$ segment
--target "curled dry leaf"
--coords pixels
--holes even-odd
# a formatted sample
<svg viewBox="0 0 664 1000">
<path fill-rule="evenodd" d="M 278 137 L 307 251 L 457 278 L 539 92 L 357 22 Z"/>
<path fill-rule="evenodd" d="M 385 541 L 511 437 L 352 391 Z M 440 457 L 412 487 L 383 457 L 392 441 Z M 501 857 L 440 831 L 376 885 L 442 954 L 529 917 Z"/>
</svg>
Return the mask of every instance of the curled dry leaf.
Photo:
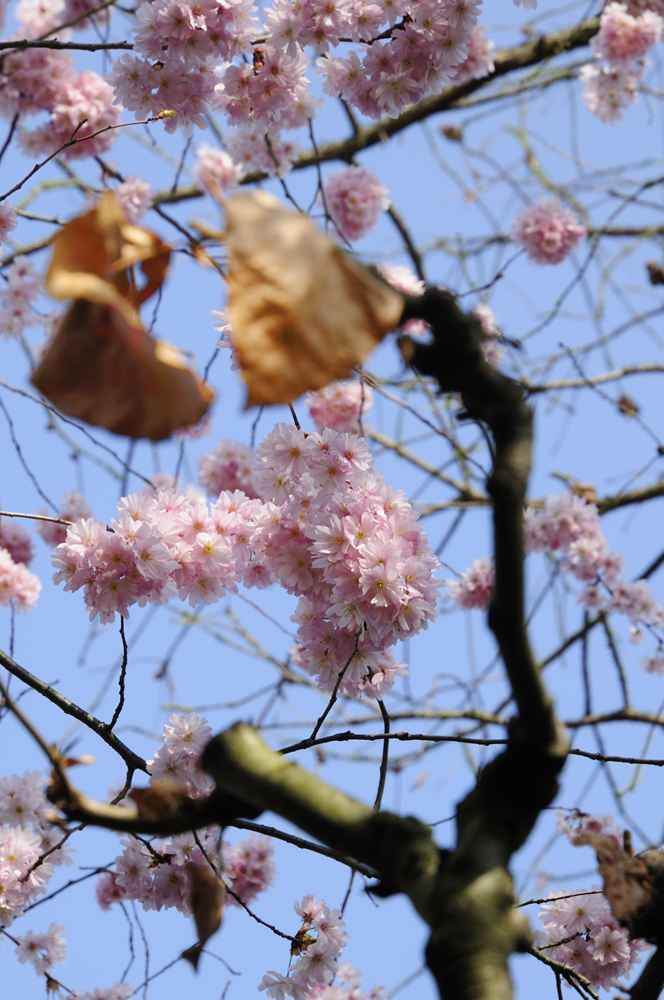
<svg viewBox="0 0 664 1000">
<path fill-rule="evenodd" d="M 167 820 L 176 809 L 189 799 L 188 792 L 186 786 L 178 782 L 166 779 L 156 782 L 148 787 L 131 789 L 127 797 L 133 800 L 137 807 L 140 817 L 151 820 L 158 821 Z"/>
<path fill-rule="evenodd" d="M 398 324 L 404 307 L 404 297 L 370 273 L 318 231 L 308 217 L 284 209 L 276 198 L 263 191 L 237 193 L 225 203 L 227 224 L 225 238 L 229 253 L 228 274 L 229 296 L 228 308 L 234 342 L 248 391 L 247 406 L 290 402 L 308 390 L 317 390 L 336 379 L 348 376 L 361 363 L 387 332 Z"/>
<path fill-rule="evenodd" d="M 140 305 L 161 288 L 167 272 L 170 250 L 154 233 L 129 223 L 111 193 L 105 194 L 90 211 L 66 224 L 55 237 L 53 257 L 46 278 L 47 289 L 55 299 L 74 299 L 32 378 L 33 383 L 61 412 L 128 437 L 162 440 L 181 427 L 197 423 L 206 413 L 213 395 L 208 385 L 199 381 L 176 349 L 147 335 L 138 312 Z M 136 280 L 137 265 L 146 279 L 140 288 Z"/>
<path fill-rule="evenodd" d="M 208 864 L 198 865 L 190 863 L 191 888 L 189 896 L 189 901 L 194 919 L 199 940 L 197 944 L 186 950 L 181 956 L 197 968 L 202 949 L 207 941 L 220 928 L 226 895 L 225 885 Z"/>
<path fill-rule="evenodd" d="M 589 843 L 595 850 L 599 867 L 604 883 L 603 891 L 610 904 L 612 912 L 616 919 L 630 925 L 650 907 L 653 897 L 652 876 L 645 858 L 640 856 L 634 856 L 621 849 L 613 838 L 604 834 L 595 834 L 582 832 L 575 836 L 573 842 L 577 847 Z"/>
</svg>

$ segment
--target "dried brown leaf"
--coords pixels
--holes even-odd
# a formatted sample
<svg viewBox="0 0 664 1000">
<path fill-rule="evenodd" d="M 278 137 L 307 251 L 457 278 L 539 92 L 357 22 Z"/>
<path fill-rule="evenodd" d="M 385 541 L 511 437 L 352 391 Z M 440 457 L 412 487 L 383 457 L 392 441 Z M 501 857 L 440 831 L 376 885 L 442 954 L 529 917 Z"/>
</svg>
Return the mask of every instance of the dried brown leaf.
<svg viewBox="0 0 664 1000">
<path fill-rule="evenodd" d="M 613 838 L 604 834 L 583 833 L 578 834 L 573 841 L 576 846 L 590 844 L 596 852 L 600 873 L 604 881 L 604 894 L 609 901 L 613 915 L 619 920 L 629 922 L 635 918 L 638 912 L 650 906 L 652 899 L 652 878 L 647 864 L 643 857 L 633 856 L 620 848 Z"/>
<path fill-rule="evenodd" d="M 208 864 L 202 865 L 189 864 L 191 886 L 189 901 L 194 919 L 199 940 L 197 944 L 186 950 L 182 956 L 197 968 L 202 949 L 207 941 L 220 928 L 226 895 L 225 885 Z"/>
<path fill-rule="evenodd" d="M 167 271 L 170 249 L 153 232 L 129 224 L 112 195 L 107 193 L 90 211 L 66 224 L 54 238 L 54 254 L 47 276 L 47 289 L 57 299 L 74 299 L 43 359 L 31 377 L 33 384 L 65 414 L 129 437 L 162 440 L 181 427 L 196 423 L 204 416 L 214 395 L 208 385 L 197 380 L 183 356 L 174 348 L 149 336 L 141 323 L 138 307 L 162 286 Z M 134 266 L 139 266 L 145 280 L 142 285 L 137 284 Z"/>
<path fill-rule="evenodd" d="M 160 821 L 168 819 L 174 811 L 189 798 L 186 786 L 178 782 L 170 780 L 161 780 L 148 787 L 131 789 L 127 797 L 135 801 L 140 817 L 154 821 Z"/>
<path fill-rule="evenodd" d="M 404 305 L 403 296 L 380 281 L 319 232 L 306 216 L 285 210 L 276 199 L 264 191 L 238 193 L 225 203 L 227 222 L 225 238 L 228 249 L 229 316 L 243 376 L 248 388 L 247 406 L 290 402 L 306 391 L 319 389 L 333 380 L 348 376 L 366 357 L 389 330 L 398 324 Z"/>
</svg>

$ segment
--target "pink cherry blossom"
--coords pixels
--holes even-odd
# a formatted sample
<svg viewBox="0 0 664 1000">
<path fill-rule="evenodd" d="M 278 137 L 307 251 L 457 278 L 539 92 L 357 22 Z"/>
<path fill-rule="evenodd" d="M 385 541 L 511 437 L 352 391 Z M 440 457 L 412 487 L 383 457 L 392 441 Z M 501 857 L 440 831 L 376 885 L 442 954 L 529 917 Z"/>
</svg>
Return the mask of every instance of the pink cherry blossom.
<svg viewBox="0 0 664 1000">
<path fill-rule="evenodd" d="M 512 225 L 512 238 L 517 245 L 524 247 L 530 260 L 541 265 L 559 263 L 573 251 L 586 233 L 585 229 L 571 212 L 563 208 L 556 199 L 521 208 Z"/>
<path fill-rule="evenodd" d="M 198 180 L 203 186 L 214 193 L 225 191 L 235 186 L 243 169 L 233 161 L 227 152 L 206 144 L 197 147 L 196 152 L 197 159 L 195 173 Z"/>
<path fill-rule="evenodd" d="M 7 202 L 0 203 L 0 242 L 8 242 L 10 233 L 16 228 L 18 222 L 16 214 L 11 205 Z"/>
<path fill-rule="evenodd" d="M 493 562 L 485 556 L 475 560 L 470 568 L 464 571 L 457 580 L 449 580 L 445 581 L 448 594 L 458 607 L 468 610 L 473 609 L 485 610 L 488 606 L 493 595 L 494 583 L 494 571 Z"/>
<path fill-rule="evenodd" d="M 361 381 L 334 381 L 320 391 L 308 393 L 306 398 L 307 408 L 317 430 L 321 431 L 326 427 L 339 431 L 345 431 L 353 433 L 360 433 L 360 414 L 365 417 L 373 402 L 373 392 L 370 386 Z"/>
<path fill-rule="evenodd" d="M 327 178 L 323 185 L 324 205 L 342 236 L 351 241 L 359 240 L 375 227 L 382 212 L 390 206 L 388 191 L 375 176 L 359 165 L 352 165 Z"/>
<path fill-rule="evenodd" d="M 140 178 L 130 177 L 115 188 L 114 193 L 115 198 L 124 211 L 130 223 L 136 223 L 145 215 L 152 204 L 152 190 L 150 184 Z"/>
</svg>

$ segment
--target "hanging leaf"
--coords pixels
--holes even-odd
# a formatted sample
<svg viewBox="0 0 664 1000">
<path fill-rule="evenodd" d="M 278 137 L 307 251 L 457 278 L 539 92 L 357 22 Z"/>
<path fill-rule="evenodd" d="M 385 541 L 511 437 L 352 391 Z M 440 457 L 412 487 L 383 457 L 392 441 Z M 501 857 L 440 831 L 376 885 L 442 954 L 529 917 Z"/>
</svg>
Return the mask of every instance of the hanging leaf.
<svg viewBox="0 0 664 1000">
<path fill-rule="evenodd" d="M 388 331 L 398 324 L 404 305 L 404 297 L 379 280 L 318 231 L 306 216 L 285 210 L 276 198 L 263 191 L 237 193 L 225 203 L 227 222 L 225 236 L 228 252 L 229 316 L 244 380 L 248 388 L 247 406 L 290 402 L 306 391 L 319 389 L 336 379 L 346 377 L 361 363 Z"/>
<path fill-rule="evenodd" d="M 220 928 L 226 895 L 226 890 L 222 881 L 209 865 L 197 865 L 190 863 L 191 886 L 189 900 L 199 939 L 198 943 L 185 951 L 182 956 L 197 969 L 201 952 L 206 942 Z"/>
<path fill-rule="evenodd" d="M 43 359 L 32 376 L 32 382 L 61 412 L 127 437 L 162 440 L 181 427 L 196 423 L 204 416 L 214 395 L 208 385 L 197 379 L 182 355 L 174 348 L 149 336 L 142 324 L 137 308 L 163 286 L 171 249 L 150 231 L 129 224 L 111 193 L 107 193 L 88 213 L 67 223 L 55 237 L 53 258 L 46 277 L 47 290 L 57 299 L 74 299 Z M 140 286 L 135 278 L 139 268 L 145 281 Z"/>
</svg>

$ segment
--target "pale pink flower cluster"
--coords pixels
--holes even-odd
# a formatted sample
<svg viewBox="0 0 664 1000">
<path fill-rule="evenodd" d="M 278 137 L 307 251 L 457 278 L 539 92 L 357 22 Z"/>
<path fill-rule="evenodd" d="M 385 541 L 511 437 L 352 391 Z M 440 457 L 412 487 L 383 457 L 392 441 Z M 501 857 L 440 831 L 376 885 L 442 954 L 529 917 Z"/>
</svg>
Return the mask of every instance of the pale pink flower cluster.
<svg viewBox="0 0 664 1000">
<path fill-rule="evenodd" d="M 232 492 L 239 490 L 252 499 L 257 497 L 253 477 L 254 454 L 251 448 L 243 444 L 225 439 L 219 442 L 212 451 L 204 454 L 198 464 L 200 482 L 209 497 L 216 499 L 224 491 Z"/>
<path fill-rule="evenodd" d="M 495 70 L 494 64 L 493 53 L 495 49 L 495 44 L 485 36 L 483 29 L 479 25 L 475 25 L 472 30 L 470 38 L 467 58 L 457 67 L 450 81 L 452 85 L 459 86 L 471 80 L 484 78 Z"/>
<path fill-rule="evenodd" d="M 137 494 L 120 499 L 117 519 L 111 521 L 112 532 L 108 532 L 104 523 L 92 519 L 80 520 L 68 528 L 66 541 L 57 547 L 53 559 L 55 583 L 64 583 L 66 590 L 74 591 L 83 588 L 86 607 L 92 621 L 98 614 L 102 622 L 113 622 L 116 612 L 126 617 L 132 604 L 164 603 L 177 595 L 182 601 L 188 598 L 191 606 L 216 603 L 228 588 L 235 589 L 250 558 L 248 527 L 260 502 L 248 499 L 243 493 L 223 493 L 211 509 L 181 491 L 169 489 L 149 495 Z"/>
<path fill-rule="evenodd" d="M 0 548 L 7 551 L 15 563 L 21 563 L 26 566 L 30 564 L 34 554 L 32 539 L 28 532 L 14 519 L 0 518 Z"/>
<path fill-rule="evenodd" d="M 351 165 L 329 177 L 323 183 L 323 193 L 319 195 L 319 203 L 325 207 L 343 237 L 350 241 L 361 239 L 376 226 L 382 212 L 391 206 L 388 191 L 377 177 L 359 165 Z"/>
<path fill-rule="evenodd" d="M 302 920 L 301 936 L 305 945 L 297 960 L 295 967 L 284 976 L 273 970 L 264 975 L 258 991 L 266 991 L 266 996 L 272 1000 L 290 997 L 299 1000 L 312 996 L 326 996 L 314 991 L 331 983 L 340 968 L 338 962 L 348 937 L 341 912 L 336 909 L 330 910 L 324 900 L 316 901 L 312 895 L 305 895 L 300 904 L 295 903 L 295 910 Z"/>
<path fill-rule="evenodd" d="M 360 422 L 365 419 L 373 401 L 373 390 L 365 383 L 355 380 L 339 380 L 331 383 L 320 390 L 307 393 L 306 404 L 311 418 L 317 430 L 321 431 L 327 427 L 340 432 L 361 433 Z"/>
<path fill-rule="evenodd" d="M 16 229 L 18 220 L 14 209 L 7 201 L 0 204 L 0 242 L 8 242 L 10 233 Z"/>
<path fill-rule="evenodd" d="M 618 2 L 612 2 L 605 7 L 600 18 L 600 31 L 591 39 L 590 47 L 597 58 L 613 66 L 631 66 L 643 60 L 652 47 L 660 41 L 664 25 L 661 16 L 652 10 L 646 9 L 639 16 L 634 16 L 629 13 L 626 5 Z"/>
<path fill-rule="evenodd" d="M 326 985 L 318 984 L 311 989 L 308 995 L 309 1000 L 388 1000 L 388 995 L 383 987 L 374 986 L 368 994 L 361 990 L 361 974 L 348 963 L 339 963 L 333 985 Z"/>
<path fill-rule="evenodd" d="M 28 155 L 33 156 L 51 153 L 70 138 L 83 119 L 88 119 L 76 133 L 76 139 L 88 138 L 101 129 L 120 123 L 121 108 L 113 107 L 113 90 L 99 75 L 89 69 L 76 73 L 71 55 L 61 50 L 28 49 L 7 54 L 0 75 L 0 114 L 10 119 L 19 113 L 23 122 L 27 116 L 45 112 L 50 119 L 30 131 L 24 127 L 18 137 L 18 146 Z M 13 38 L 35 38 L 60 23 L 61 7 L 47 4 L 26 2 L 18 5 L 14 13 L 20 25 Z M 116 140 L 116 131 L 110 130 L 84 142 L 79 142 L 64 149 L 60 155 L 70 160 L 104 154 Z"/>
<path fill-rule="evenodd" d="M 113 64 L 107 79 L 115 88 L 116 100 L 135 113 L 138 119 L 167 109 L 176 114 L 165 122 L 169 133 L 182 126 L 189 135 L 194 125 L 204 129 L 208 126 L 203 116 L 209 111 L 222 110 L 226 102 L 220 82 L 220 68 L 223 60 L 230 60 L 250 50 L 250 40 L 256 25 L 251 0 L 240 0 L 221 6 L 213 0 L 208 0 L 192 5 L 182 0 L 157 0 L 140 4 L 136 10 L 134 50 L 140 55 L 126 54 Z"/>
<path fill-rule="evenodd" d="M 257 464 L 253 473 L 254 490 L 263 499 L 251 499 L 241 492 L 222 492 L 210 509 L 173 489 L 149 496 L 136 494 L 118 502 L 118 519 L 111 522 L 113 533 L 94 519 L 78 520 L 54 554 L 55 582 L 72 591 L 82 588 L 90 617 L 112 622 L 117 611 L 126 617 L 132 603 L 165 602 L 172 596 L 212 604 L 241 580 L 246 587 L 266 588 L 274 581 L 301 598 L 293 619 L 299 626 L 294 660 L 330 691 L 340 671 L 344 670 L 343 690 L 351 694 L 366 693 L 381 697 L 404 671 L 387 648 L 425 629 L 436 614 L 438 584 L 431 575 L 440 566 L 402 491 L 393 491 L 373 468 L 373 459 L 363 438 L 330 430 L 306 435 L 292 425 L 278 424 L 257 449 Z"/>
<path fill-rule="evenodd" d="M 0 294 L 0 336 L 7 339 L 20 338 L 28 327 L 36 325 L 44 321 L 33 308 L 42 291 L 42 278 L 32 262 L 23 256 L 16 257 L 5 273 L 6 282 Z"/>
<path fill-rule="evenodd" d="M 223 192 L 235 186 L 243 169 L 235 163 L 226 151 L 204 144 L 196 148 L 196 157 L 195 176 L 199 183 L 214 193 Z"/>
<path fill-rule="evenodd" d="M 65 928 L 51 923 L 47 932 L 36 933 L 29 930 L 25 934 L 16 937 L 17 944 L 15 951 L 21 963 L 31 963 L 38 975 L 45 975 L 56 961 L 64 963 L 66 954 L 66 942 L 61 935 Z"/>
<path fill-rule="evenodd" d="M 282 138 L 278 129 L 273 127 L 266 131 L 264 126 L 260 124 L 228 129 L 224 137 L 226 148 L 233 161 L 240 166 L 244 174 L 256 171 L 272 176 L 279 171 L 283 174 L 287 174 L 302 151 L 302 147 L 295 142 Z M 285 123 L 279 122 L 285 127 Z"/>
<path fill-rule="evenodd" d="M 115 188 L 114 195 L 117 202 L 123 210 L 129 222 L 135 225 L 147 212 L 152 204 L 153 193 L 150 183 L 138 177 L 129 177 Z"/>
<path fill-rule="evenodd" d="M 0 608 L 11 603 L 18 613 L 29 612 L 35 604 L 41 590 L 41 584 L 39 578 L 34 574 L 21 562 L 16 562 L 5 548 L 0 548 Z"/>
<path fill-rule="evenodd" d="M 355 43 L 367 42 L 378 37 L 386 21 L 392 29 L 397 24 L 402 30 L 393 30 L 390 38 L 351 51 L 347 58 L 326 56 L 317 63 L 324 78 L 323 91 L 333 96 L 341 96 L 365 115 L 375 118 L 385 115 L 396 117 L 409 105 L 432 93 L 436 93 L 453 80 L 458 67 L 468 58 L 471 42 L 471 32 L 477 21 L 480 4 L 474 1 L 462 3 L 452 0 L 421 0 L 416 4 L 401 0 L 377 0 L 364 4 L 356 0 L 336 0 L 327 33 L 318 44 L 319 52 L 336 43 L 339 29 L 334 22 L 341 20 L 343 33 L 348 32 Z M 289 3 L 284 0 L 276 9 L 281 14 L 280 35 L 288 44 Z"/>
<path fill-rule="evenodd" d="M 583 975 L 594 985 L 609 989 L 616 984 L 616 980 L 631 973 L 634 964 L 641 962 L 637 952 L 650 949 L 644 940 L 631 940 L 628 933 L 613 916 L 608 902 L 597 886 L 592 886 L 590 893 L 578 889 L 571 893 L 563 889 L 548 896 L 550 900 L 541 907 L 539 915 L 545 930 L 539 936 L 539 947 L 546 948 L 545 954 L 553 959 L 569 965 Z M 568 938 L 572 939 L 553 947 L 549 946 Z"/>
<path fill-rule="evenodd" d="M 639 12 L 631 12 L 627 5 L 613 1 L 606 6 L 600 17 L 600 30 L 590 43 L 598 64 L 589 64 L 581 68 L 580 78 L 585 84 L 582 97 L 590 111 L 605 122 L 614 122 L 620 119 L 625 108 L 636 100 L 638 89 L 646 64 L 645 57 L 652 47 L 661 40 L 664 27 L 664 21 L 660 14 L 646 7 Z"/>
<path fill-rule="evenodd" d="M 73 522 L 91 517 L 92 513 L 82 493 L 72 488 L 61 498 L 60 505 L 56 516 L 61 519 Z M 47 521 L 37 521 L 36 531 L 47 545 L 54 547 L 66 541 L 67 526 Z M 40 510 L 44 515 L 47 511 Z"/>
<path fill-rule="evenodd" d="M 125 850 L 115 859 L 114 871 L 105 873 L 97 882 L 96 893 L 98 904 L 104 909 L 123 899 L 138 900 L 146 910 L 174 907 L 189 916 L 192 865 L 205 865 L 212 861 L 225 884 L 248 904 L 273 883 L 275 875 L 271 842 L 266 838 L 253 836 L 232 848 L 222 839 L 219 827 L 209 827 L 197 833 L 203 851 L 192 833 L 180 834 L 165 842 L 151 844 L 152 851 L 148 850 L 143 842 L 131 837 L 122 841 Z M 163 744 L 147 764 L 153 784 L 167 780 L 183 785 L 190 797 L 198 798 L 210 791 L 212 783 L 198 766 L 202 751 L 212 735 L 212 731 L 206 720 L 193 713 L 173 714 L 163 728 Z"/>
<path fill-rule="evenodd" d="M 99 0 L 64 0 L 64 5 L 61 17 L 60 19 L 61 23 L 67 23 L 92 10 L 99 5 Z M 110 17 L 110 12 L 107 8 L 88 17 L 84 17 L 71 27 L 75 30 L 84 30 L 92 24 L 100 27 L 104 27 L 109 23 Z"/>
<path fill-rule="evenodd" d="M 190 896 L 192 885 L 192 866 L 204 866 L 210 863 L 205 856 L 211 860 L 226 885 L 230 885 L 232 878 L 227 856 L 228 844 L 220 839 L 220 830 L 216 826 L 198 830 L 197 835 L 203 850 L 198 845 L 193 834 L 180 834 L 165 842 L 151 844 L 152 851 L 140 840 L 130 837 L 121 840 L 124 849 L 115 859 L 113 872 L 105 872 L 97 882 L 96 897 L 101 908 L 107 910 L 115 902 L 130 900 L 140 902 L 145 911 L 174 908 L 188 917 L 191 913 Z"/>
<path fill-rule="evenodd" d="M 641 661 L 641 665 L 645 672 L 661 675 L 664 675 L 664 652 L 660 649 L 655 655 L 644 657 Z"/>
<path fill-rule="evenodd" d="M 645 580 L 627 582 L 621 573 L 624 561 L 620 554 L 611 552 L 600 525 L 597 506 L 569 491 L 559 496 L 548 496 L 543 510 L 528 509 L 524 518 L 526 552 L 546 552 L 557 557 L 563 570 L 586 585 L 577 599 L 589 610 L 608 610 L 625 614 L 630 620 L 633 638 L 640 638 L 639 623 L 664 626 L 664 608 L 659 604 Z"/>
<path fill-rule="evenodd" d="M 61 831 L 47 826 L 48 803 L 43 792 L 44 778 L 39 771 L 25 771 L 23 776 L 13 775 L 0 779 L 0 926 L 7 927 L 44 891 L 56 865 L 71 863 L 67 848 L 55 850 L 40 864 L 36 864 L 44 852 L 51 849 L 61 837 Z"/>
<path fill-rule="evenodd" d="M 573 213 L 563 207 L 556 198 L 530 206 L 526 206 L 519 211 L 512 224 L 512 239 L 516 244 L 525 248 L 529 259 L 538 264 L 558 264 L 571 253 L 586 234 L 586 230 Z"/>
<path fill-rule="evenodd" d="M 232 889 L 247 906 L 253 903 L 257 897 L 274 883 L 276 876 L 273 845 L 269 838 L 252 834 L 249 839 L 240 842 L 228 850 L 228 859 L 233 879 Z M 241 905 L 230 895 L 229 902 L 237 906 Z"/>
<path fill-rule="evenodd" d="M 636 101 L 641 78 L 640 74 L 624 67 L 599 66 L 592 64 L 587 64 L 580 69 L 579 78 L 585 84 L 582 97 L 589 110 L 603 121 L 612 123 L 621 119 L 623 110 Z"/>
<path fill-rule="evenodd" d="M 488 606 L 492 598 L 495 584 L 495 572 L 492 560 L 486 557 L 482 557 L 475 560 L 471 567 L 462 572 L 457 580 L 448 579 L 444 581 L 449 597 L 455 601 L 456 607 L 466 610 L 478 609 L 485 610 Z"/>
<path fill-rule="evenodd" d="M 134 990 L 127 982 L 116 982 L 113 987 L 104 989 L 100 988 L 95 988 L 90 991 L 83 993 L 76 991 L 68 995 L 67 1000 L 125 1000 L 134 995 Z"/>
<path fill-rule="evenodd" d="M 313 676 L 324 690 L 331 690 L 344 670 L 341 688 L 353 696 L 363 693 L 380 697 L 391 689 L 395 676 L 403 673 L 403 665 L 395 663 L 388 647 L 421 631 L 435 616 L 438 584 L 431 575 L 439 565 L 402 491 L 393 491 L 373 469 L 372 457 L 363 438 L 330 430 L 307 435 L 293 426 L 279 423 L 258 448 L 257 488 L 266 501 L 256 530 L 255 554 L 257 586 L 275 577 L 287 591 L 301 597 L 292 620 L 299 625 L 294 661 Z"/>
<path fill-rule="evenodd" d="M 623 842 L 622 828 L 614 826 L 612 814 L 588 814 L 575 810 L 568 814 L 561 810 L 555 810 L 558 818 L 556 832 L 565 835 L 574 846 L 578 846 L 578 839 L 581 834 L 599 834 L 610 837 L 622 850 Z"/>
<path fill-rule="evenodd" d="M 209 792 L 212 783 L 199 766 L 199 762 L 202 751 L 212 735 L 211 727 L 195 713 L 186 714 L 173 713 L 163 728 L 163 744 L 157 751 L 154 758 L 146 762 L 151 778 L 151 783 L 164 780 L 175 781 L 185 786 L 189 797 L 197 798 Z"/>
</svg>

